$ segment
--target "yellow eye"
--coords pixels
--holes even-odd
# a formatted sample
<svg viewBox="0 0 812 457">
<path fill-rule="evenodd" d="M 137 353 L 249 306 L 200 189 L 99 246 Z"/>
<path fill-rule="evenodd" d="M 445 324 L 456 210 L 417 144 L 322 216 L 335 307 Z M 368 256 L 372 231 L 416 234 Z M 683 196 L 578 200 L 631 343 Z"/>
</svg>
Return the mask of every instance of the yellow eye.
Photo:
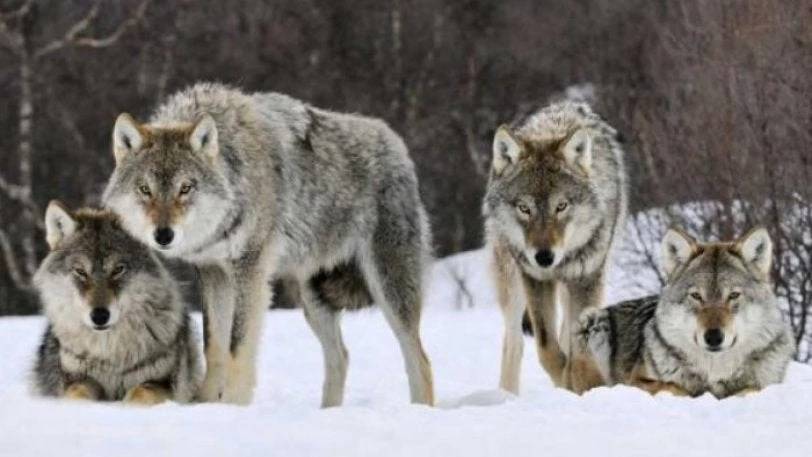
<svg viewBox="0 0 812 457">
<path fill-rule="evenodd" d="M 80 267 L 77 267 L 73 269 L 73 273 L 76 278 L 83 282 L 85 282 L 88 280 L 88 276 L 87 271 Z"/>
<path fill-rule="evenodd" d="M 141 194 L 145 196 L 150 196 L 151 194 L 150 188 L 149 187 L 145 185 L 142 185 L 138 187 L 138 189 Z"/>
<path fill-rule="evenodd" d="M 728 300 L 734 300 L 738 299 L 741 295 L 741 293 L 737 291 L 733 291 L 735 292 L 731 292 L 728 297 Z"/>
<path fill-rule="evenodd" d="M 193 186 L 192 185 L 187 183 L 182 185 L 179 192 L 181 196 L 182 195 L 186 195 L 189 194 L 192 190 Z"/>
<path fill-rule="evenodd" d="M 522 213 L 528 215 L 530 214 L 530 209 L 528 205 L 522 202 L 518 202 L 520 203 L 517 203 L 517 209 Z"/>
<path fill-rule="evenodd" d="M 566 202 L 562 202 L 557 205 L 556 210 L 557 213 L 560 213 L 564 211 L 568 208 L 568 203 Z"/>
<path fill-rule="evenodd" d="M 126 270 L 126 266 L 123 264 L 118 264 L 113 270 L 111 274 L 112 278 L 117 278 L 121 276 Z"/>
<path fill-rule="evenodd" d="M 702 300 L 702 297 L 700 293 L 696 292 L 693 292 L 689 295 L 694 299 L 700 301 Z"/>
</svg>

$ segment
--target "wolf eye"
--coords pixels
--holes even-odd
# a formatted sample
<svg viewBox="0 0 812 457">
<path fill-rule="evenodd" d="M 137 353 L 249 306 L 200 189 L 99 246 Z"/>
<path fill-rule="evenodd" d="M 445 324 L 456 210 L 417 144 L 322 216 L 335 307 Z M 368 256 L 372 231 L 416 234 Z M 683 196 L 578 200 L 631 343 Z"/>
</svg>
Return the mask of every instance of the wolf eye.
<svg viewBox="0 0 812 457">
<path fill-rule="evenodd" d="M 568 208 L 568 203 L 566 202 L 562 202 L 557 205 L 556 210 L 557 213 L 560 213 L 564 211 Z"/>
<path fill-rule="evenodd" d="M 700 293 L 696 292 L 691 292 L 690 295 L 693 299 L 700 301 L 702 300 L 702 297 Z"/>
<path fill-rule="evenodd" d="M 519 212 L 528 215 L 530 214 L 530 209 L 528 205 L 522 202 L 518 202 L 516 206 Z"/>
<path fill-rule="evenodd" d="M 189 194 L 192 190 L 193 188 L 192 184 L 188 183 L 184 183 L 180 188 L 179 194 L 181 195 L 185 195 Z"/>
<path fill-rule="evenodd" d="M 731 292 L 728 297 L 728 300 L 734 300 L 738 299 L 741 295 L 741 293 L 737 291 L 733 291 L 735 292 Z"/>
<path fill-rule="evenodd" d="M 87 271 L 80 267 L 77 267 L 73 269 L 73 273 L 76 278 L 83 282 L 87 281 L 88 280 L 88 276 Z"/>
<path fill-rule="evenodd" d="M 126 270 L 126 265 L 122 264 L 121 264 L 116 265 L 116 266 L 111 273 L 111 277 L 116 278 L 120 277 Z"/>
<path fill-rule="evenodd" d="M 146 196 L 150 196 L 151 194 L 151 192 L 148 186 L 144 185 L 142 185 L 138 187 L 139 192 L 143 195 Z"/>
</svg>

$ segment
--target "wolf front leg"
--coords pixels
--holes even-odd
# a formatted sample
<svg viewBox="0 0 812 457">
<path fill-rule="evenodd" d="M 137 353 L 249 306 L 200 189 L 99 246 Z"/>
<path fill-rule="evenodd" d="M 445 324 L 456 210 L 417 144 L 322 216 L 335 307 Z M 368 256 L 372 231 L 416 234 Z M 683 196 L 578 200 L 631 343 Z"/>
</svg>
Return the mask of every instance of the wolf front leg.
<svg viewBox="0 0 812 457">
<path fill-rule="evenodd" d="M 272 298 L 269 282 L 270 274 L 270 263 L 263 249 L 248 249 L 243 257 L 233 263 L 235 290 L 235 302 L 234 315 L 228 348 L 229 354 L 225 389 L 223 397 L 224 402 L 246 405 L 251 402 L 256 382 L 256 363 L 258 347 L 266 311 L 270 307 Z"/>
<path fill-rule="evenodd" d="M 206 265 L 198 268 L 200 283 L 202 290 L 205 356 L 206 362 L 206 373 L 198 395 L 200 400 L 206 402 L 216 402 L 222 399 L 226 383 L 226 370 L 228 362 L 228 353 L 234 316 L 235 288 L 232 272 L 224 265 Z"/>
<path fill-rule="evenodd" d="M 582 392 L 594 386 L 596 380 L 600 378 L 600 374 L 596 376 L 597 368 L 588 358 L 578 357 L 574 354 L 573 349 L 576 345 L 574 331 L 584 310 L 591 308 L 598 308 L 603 304 L 604 290 L 604 276 L 602 270 L 590 276 L 566 282 L 565 289 L 562 299 L 562 308 L 563 315 L 560 339 L 565 354 L 569 362 L 564 372 L 563 385 L 576 392 Z"/>
<path fill-rule="evenodd" d="M 556 333 L 556 283 L 552 281 L 539 281 L 522 274 L 527 302 L 527 308 L 537 345 L 538 354 L 541 364 L 557 387 L 564 387 L 564 369 L 566 365 L 566 357 L 559 344 Z"/>
<path fill-rule="evenodd" d="M 522 333 L 522 318 L 525 308 L 525 298 L 522 293 L 520 280 L 521 274 L 515 261 L 502 247 L 496 246 L 493 251 L 491 270 L 497 295 L 497 299 L 504 318 L 504 330 L 499 387 L 514 394 L 519 394 L 520 384 L 521 365 L 524 341 Z"/>
</svg>

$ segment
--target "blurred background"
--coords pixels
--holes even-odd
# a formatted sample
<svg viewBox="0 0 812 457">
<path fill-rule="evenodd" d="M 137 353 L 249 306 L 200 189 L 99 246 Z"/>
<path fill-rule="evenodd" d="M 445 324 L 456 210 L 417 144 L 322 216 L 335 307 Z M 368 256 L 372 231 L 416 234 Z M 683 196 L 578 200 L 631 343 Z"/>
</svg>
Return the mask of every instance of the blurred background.
<svg viewBox="0 0 812 457">
<path fill-rule="evenodd" d="M 488 171 L 491 139 L 495 128 L 561 98 L 585 99 L 623 134 L 631 177 L 632 213 L 621 257 L 630 271 L 643 271 L 659 280 L 656 244 L 668 223 L 683 223 L 695 236 L 730 238 L 756 223 L 767 225 L 776 243 L 775 284 L 800 343 L 809 335 L 808 315 L 812 282 L 812 209 L 809 202 L 812 167 L 812 8 L 811 0 L 331 0 L 106 0 L 0 0 L 0 314 L 27 314 L 38 310 L 29 279 L 45 251 L 41 211 L 56 196 L 73 206 L 96 203 L 114 165 L 109 142 L 114 118 L 123 110 L 143 119 L 168 94 L 198 80 L 218 80 L 252 91 L 281 91 L 321 107 L 382 117 L 404 137 L 417 164 L 423 197 L 431 217 L 438 257 L 482 246 L 480 206 Z"/>
</svg>

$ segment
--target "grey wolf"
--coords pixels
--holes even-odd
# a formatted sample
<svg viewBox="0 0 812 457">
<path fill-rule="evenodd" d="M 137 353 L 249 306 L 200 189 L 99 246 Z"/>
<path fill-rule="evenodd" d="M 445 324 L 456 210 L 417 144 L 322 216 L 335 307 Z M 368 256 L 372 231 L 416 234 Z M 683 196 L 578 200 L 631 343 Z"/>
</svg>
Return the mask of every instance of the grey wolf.
<svg viewBox="0 0 812 457">
<path fill-rule="evenodd" d="M 179 402 L 190 402 L 203 378 L 195 331 L 180 297 L 178 286 L 151 251 L 121 229 L 118 217 L 107 211 L 86 208 L 72 212 L 59 202 L 52 201 L 46 211 L 47 240 L 50 250 L 33 278 L 43 303 L 48 324 L 38 351 L 33 372 L 33 392 L 46 396 L 146 404 L 155 404 L 169 399 Z"/>
<path fill-rule="evenodd" d="M 372 300 L 380 306 L 402 349 L 413 402 L 433 404 L 433 385 L 430 365 L 421 342 L 419 328 L 425 267 L 430 257 L 428 220 L 420 199 L 414 165 L 401 138 L 381 120 L 321 110 L 279 93 L 246 93 L 222 85 L 201 83 L 171 96 L 143 125 L 124 113 L 117 119 L 113 134 L 116 167 L 103 197 L 106 205 L 120 213 L 126 230 L 164 255 L 193 263 L 199 268 L 203 290 L 207 371 L 201 391 L 203 400 L 250 403 L 255 383 L 255 361 L 262 320 L 271 300 L 268 279 L 286 278 L 299 284 L 305 315 L 323 348 L 325 369 L 322 407 L 341 405 L 349 360 L 338 321 L 342 308 L 368 305 Z"/>
<path fill-rule="evenodd" d="M 567 365 L 572 321 L 576 320 L 584 308 L 602 306 L 604 271 L 613 242 L 620 231 L 627 212 L 627 178 L 617 132 L 584 103 L 562 102 L 550 105 L 514 126 L 501 125 L 494 136 L 492 165 L 483 206 L 488 249 L 492 252 L 492 270 L 498 298 L 505 322 L 500 387 L 516 394 L 519 390 L 520 361 L 523 350 L 522 315 L 526 310 L 534 331 L 540 362 L 557 386 L 569 387 L 572 367 Z M 558 294 L 561 294 L 561 333 L 556 332 Z"/>
<path fill-rule="evenodd" d="M 768 385 L 781 382 L 796 348 L 789 324 L 782 320 L 770 278 L 772 243 L 765 229 L 753 229 L 739 239 L 731 242 L 699 243 L 680 229 L 670 229 L 662 241 L 663 267 L 667 280 L 659 296 L 630 301 L 600 310 L 587 310 L 582 318 L 577 340 L 580 351 L 592 357 L 603 381 L 594 385 L 628 384 L 640 387 L 652 393 L 667 391 L 680 395 L 696 396 L 708 392 L 719 398 L 756 391 Z"/>
</svg>

